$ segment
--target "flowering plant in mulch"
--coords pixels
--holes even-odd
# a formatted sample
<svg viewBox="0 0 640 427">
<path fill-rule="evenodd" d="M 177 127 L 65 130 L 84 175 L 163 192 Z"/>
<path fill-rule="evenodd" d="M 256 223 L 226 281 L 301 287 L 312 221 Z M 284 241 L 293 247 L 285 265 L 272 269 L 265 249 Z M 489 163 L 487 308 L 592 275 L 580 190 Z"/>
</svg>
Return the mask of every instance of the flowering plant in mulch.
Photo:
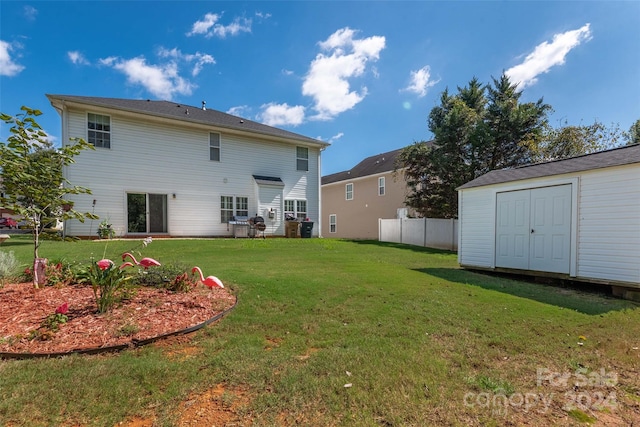
<svg viewBox="0 0 640 427">
<path fill-rule="evenodd" d="M 82 280 L 90 283 L 92 287 L 95 300 L 99 314 L 107 311 L 115 305 L 120 300 L 121 294 L 127 283 L 131 280 L 131 276 L 125 274 L 124 270 L 116 265 L 110 260 L 105 258 L 98 261 L 92 261 L 87 270 L 81 274 Z"/>
</svg>

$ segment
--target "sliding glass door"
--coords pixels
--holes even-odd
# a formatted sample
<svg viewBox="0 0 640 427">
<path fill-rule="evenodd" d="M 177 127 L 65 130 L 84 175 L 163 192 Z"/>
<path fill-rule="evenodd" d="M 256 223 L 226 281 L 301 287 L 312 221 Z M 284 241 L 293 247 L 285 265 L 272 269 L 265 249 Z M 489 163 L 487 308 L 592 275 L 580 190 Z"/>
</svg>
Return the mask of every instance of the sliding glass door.
<svg viewBox="0 0 640 427">
<path fill-rule="evenodd" d="M 127 193 L 127 229 L 128 233 L 167 233 L 167 194 Z"/>
</svg>

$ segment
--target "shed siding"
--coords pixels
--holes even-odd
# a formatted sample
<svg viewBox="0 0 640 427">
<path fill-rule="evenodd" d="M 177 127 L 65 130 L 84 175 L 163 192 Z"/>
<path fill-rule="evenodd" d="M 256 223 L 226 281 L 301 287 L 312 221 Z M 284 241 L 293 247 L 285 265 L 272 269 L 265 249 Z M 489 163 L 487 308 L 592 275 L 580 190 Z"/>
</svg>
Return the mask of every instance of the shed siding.
<svg viewBox="0 0 640 427">
<path fill-rule="evenodd" d="M 459 191 L 460 210 L 459 261 L 460 265 L 487 268 L 494 268 L 495 236 L 495 212 L 496 194 L 500 192 L 535 188 L 572 183 L 576 189 L 572 201 L 575 205 L 572 211 L 572 219 L 576 224 L 572 232 L 572 247 L 571 275 L 579 278 L 640 284 L 640 163 L 581 172 L 463 189 Z"/>
<path fill-rule="evenodd" d="M 577 276 L 582 277 L 640 283 L 640 165 L 629 166 L 596 170 L 582 175 L 580 187 L 578 249 L 578 257 Z"/>
<path fill-rule="evenodd" d="M 74 197 L 76 210 L 94 212 L 102 218 L 109 218 L 119 236 L 126 233 L 126 192 L 167 194 L 168 234 L 182 236 L 231 235 L 230 227 L 220 221 L 220 195 L 249 197 L 249 215 L 258 213 L 257 186 L 251 175 L 279 176 L 285 184 L 283 191 L 284 197 L 306 198 L 310 217 L 319 218 L 318 148 L 309 147 L 309 171 L 296 171 L 296 145 L 257 139 L 242 138 L 221 133 L 221 162 L 209 161 L 209 132 L 216 130 L 203 127 L 199 129 L 185 125 L 136 120 L 124 115 L 111 114 L 111 149 L 84 150 L 66 171 L 67 177 L 72 184 L 90 187 L 93 195 L 78 195 Z M 62 134 L 64 139 L 76 137 L 87 138 L 86 110 L 69 110 L 66 122 L 67 135 Z M 96 221 L 67 221 L 66 232 L 71 235 L 96 235 Z"/>
<path fill-rule="evenodd" d="M 459 264 L 490 268 L 494 266 L 494 234 L 495 224 L 494 215 L 495 195 L 490 191 L 483 188 L 465 190 L 461 192 L 459 206 L 464 215 L 460 215 L 459 247 Z"/>
</svg>

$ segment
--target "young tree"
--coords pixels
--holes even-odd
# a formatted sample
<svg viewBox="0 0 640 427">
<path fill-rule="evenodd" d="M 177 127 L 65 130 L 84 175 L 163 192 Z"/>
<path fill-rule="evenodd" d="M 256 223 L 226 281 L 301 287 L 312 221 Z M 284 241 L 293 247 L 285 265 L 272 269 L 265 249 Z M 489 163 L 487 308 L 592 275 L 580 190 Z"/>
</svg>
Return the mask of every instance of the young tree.
<svg viewBox="0 0 640 427">
<path fill-rule="evenodd" d="M 612 125 L 608 127 L 597 121 L 590 125 L 567 125 L 557 128 L 549 128 L 545 130 L 544 140 L 540 145 L 535 161 L 544 161 L 560 159 L 582 155 L 613 148 L 620 145 L 621 141 L 625 137 L 625 133 L 620 130 L 618 125 Z"/>
<path fill-rule="evenodd" d="M 98 218 L 91 213 L 81 213 L 71 209 L 67 210 L 62 207 L 72 204 L 64 198 L 71 194 L 90 194 L 90 189 L 72 185 L 63 177 L 63 167 L 72 164 L 76 155 L 86 148 L 93 149 L 93 146 L 81 139 L 75 139 L 57 150 L 47 138 L 46 134 L 34 118 L 42 114 L 39 110 L 32 109 L 23 106 L 20 110 L 25 111 L 13 117 L 0 112 L 0 119 L 6 123 L 12 125 L 7 142 L 0 142 L 0 158 L 2 185 L 4 194 L 0 199 L 1 205 L 29 221 L 33 228 L 34 250 L 34 286 L 39 288 L 40 282 L 38 263 L 39 259 L 40 234 L 46 226 L 57 221 L 75 218 L 82 221 L 86 218 Z"/>
<path fill-rule="evenodd" d="M 397 167 L 405 169 L 405 175 L 409 189 L 406 204 L 415 209 L 422 215 L 449 218 L 456 218 L 458 209 L 457 187 L 493 169 L 512 167 L 530 162 L 542 137 L 550 107 L 540 100 L 535 103 L 520 103 L 520 93 L 504 74 L 500 79 L 493 79 L 493 86 L 482 86 L 475 77 L 463 88 L 458 87 L 457 95 L 450 95 L 446 89 L 441 96 L 440 104 L 431 110 L 428 121 L 429 130 L 435 135 L 430 148 L 424 143 L 418 143 L 404 149 L 399 158 Z"/>
</svg>

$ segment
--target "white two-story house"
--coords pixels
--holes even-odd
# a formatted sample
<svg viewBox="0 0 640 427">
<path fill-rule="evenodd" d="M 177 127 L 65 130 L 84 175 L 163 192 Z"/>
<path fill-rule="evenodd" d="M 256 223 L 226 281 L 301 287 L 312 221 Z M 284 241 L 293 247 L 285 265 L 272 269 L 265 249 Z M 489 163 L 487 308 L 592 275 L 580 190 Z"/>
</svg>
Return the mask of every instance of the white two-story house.
<svg viewBox="0 0 640 427">
<path fill-rule="evenodd" d="M 96 150 L 84 150 L 64 172 L 71 184 L 90 188 L 92 194 L 71 195 L 75 210 L 98 214 L 101 220 L 80 222 L 72 219 L 65 224 L 66 235 L 96 237 L 99 221 L 108 220 L 117 236 L 234 236 L 234 227 L 228 223 L 235 218 L 261 216 L 265 219 L 266 236 L 285 235 L 284 215 L 315 220 L 318 224 L 313 230 L 313 236 L 320 236 L 320 153 L 328 144 L 318 140 L 214 110 L 186 105 L 176 102 L 59 95 L 46 95 L 62 118 L 62 141 L 67 144 L 71 138 L 82 138 L 94 146 Z"/>
</svg>

